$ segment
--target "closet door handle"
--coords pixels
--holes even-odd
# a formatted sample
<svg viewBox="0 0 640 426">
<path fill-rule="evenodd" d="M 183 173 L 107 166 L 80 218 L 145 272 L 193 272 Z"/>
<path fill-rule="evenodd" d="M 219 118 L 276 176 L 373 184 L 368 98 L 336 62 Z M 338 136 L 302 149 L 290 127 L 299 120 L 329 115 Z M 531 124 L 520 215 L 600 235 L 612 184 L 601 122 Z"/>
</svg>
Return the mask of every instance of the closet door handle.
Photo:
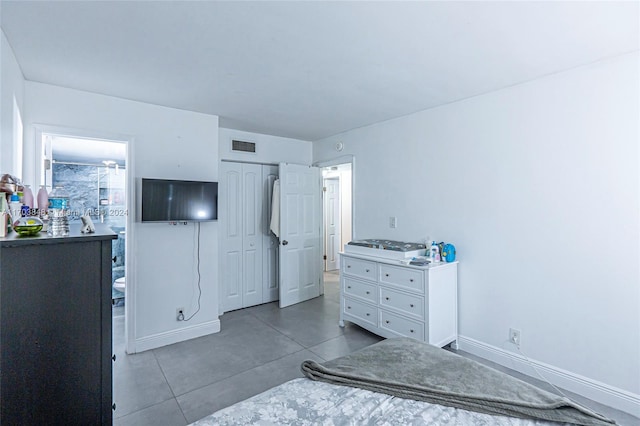
<svg viewBox="0 0 640 426">
<path fill-rule="evenodd" d="M 288 241 L 287 240 L 283 240 L 282 243 L 283 247 L 284 246 L 288 245 Z"/>
</svg>

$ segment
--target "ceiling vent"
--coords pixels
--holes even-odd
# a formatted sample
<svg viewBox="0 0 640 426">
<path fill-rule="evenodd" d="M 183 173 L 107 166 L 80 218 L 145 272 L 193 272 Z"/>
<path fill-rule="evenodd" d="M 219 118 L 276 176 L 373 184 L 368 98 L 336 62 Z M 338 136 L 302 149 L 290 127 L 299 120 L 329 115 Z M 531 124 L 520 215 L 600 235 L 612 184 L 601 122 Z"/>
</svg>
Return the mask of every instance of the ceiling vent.
<svg viewBox="0 0 640 426">
<path fill-rule="evenodd" d="M 251 153 L 255 153 L 256 151 L 256 143 L 237 140 L 232 140 L 232 151 L 246 152 Z"/>
</svg>

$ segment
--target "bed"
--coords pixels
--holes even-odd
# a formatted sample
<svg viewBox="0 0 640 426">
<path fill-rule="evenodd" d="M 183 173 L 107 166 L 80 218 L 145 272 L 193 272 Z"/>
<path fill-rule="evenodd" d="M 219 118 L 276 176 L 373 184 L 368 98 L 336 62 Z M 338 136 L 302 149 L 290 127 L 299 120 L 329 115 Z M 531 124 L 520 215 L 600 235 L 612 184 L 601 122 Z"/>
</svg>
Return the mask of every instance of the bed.
<svg viewBox="0 0 640 426">
<path fill-rule="evenodd" d="M 292 380 L 253 397 L 218 411 L 194 423 L 198 426 L 221 425 L 438 425 L 550 425 L 554 424 L 609 425 L 615 422 L 570 400 L 545 391 L 513 377 L 442 349 L 408 338 L 388 339 L 341 358 L 323 363 L 304 361 L 301 367 L 306 377 Z"/>
</svg>

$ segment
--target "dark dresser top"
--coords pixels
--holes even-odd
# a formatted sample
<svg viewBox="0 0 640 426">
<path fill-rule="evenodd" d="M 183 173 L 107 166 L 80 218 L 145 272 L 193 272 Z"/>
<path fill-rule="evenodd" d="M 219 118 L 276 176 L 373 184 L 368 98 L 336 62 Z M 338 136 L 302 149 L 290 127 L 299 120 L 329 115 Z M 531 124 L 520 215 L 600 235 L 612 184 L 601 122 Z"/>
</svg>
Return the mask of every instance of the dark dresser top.
<svg viewBox="0 0 640 426">
<path fill-rule="evenodd" d="M 80 232 L 81 224 L 70 224 L 70 236 L 62 237 L 49 237 L 45 231 L 41 231 L 37 236 L 21 236 L 15 231 L 10 232 L 6 237 L 0 239 L 0 247 L 4 248 L 31 245 L 37 245 L 82 242 L 94 240 L 112 240 L 117 239 L 117 235 L 107 225 L 99 224 L 95 224 L 96 232 L 89 234 L 83 234 Z"/>
</svg>

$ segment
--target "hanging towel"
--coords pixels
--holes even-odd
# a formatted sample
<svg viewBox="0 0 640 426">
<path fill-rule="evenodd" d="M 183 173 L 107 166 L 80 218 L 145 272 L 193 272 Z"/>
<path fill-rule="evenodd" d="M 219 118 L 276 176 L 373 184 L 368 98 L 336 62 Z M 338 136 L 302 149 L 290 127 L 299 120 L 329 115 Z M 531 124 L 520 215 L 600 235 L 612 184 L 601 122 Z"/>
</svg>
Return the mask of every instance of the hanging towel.
<svg viewBox="0 0 640 426">
<path fill-rule="evenodd" d="M 279 179 L 276 179 L 273 184 L 272 201 L 272 205 L 270 226 L 270 230 L 279 238 L 280 230 L 280 183 Z"/>
</svg>

